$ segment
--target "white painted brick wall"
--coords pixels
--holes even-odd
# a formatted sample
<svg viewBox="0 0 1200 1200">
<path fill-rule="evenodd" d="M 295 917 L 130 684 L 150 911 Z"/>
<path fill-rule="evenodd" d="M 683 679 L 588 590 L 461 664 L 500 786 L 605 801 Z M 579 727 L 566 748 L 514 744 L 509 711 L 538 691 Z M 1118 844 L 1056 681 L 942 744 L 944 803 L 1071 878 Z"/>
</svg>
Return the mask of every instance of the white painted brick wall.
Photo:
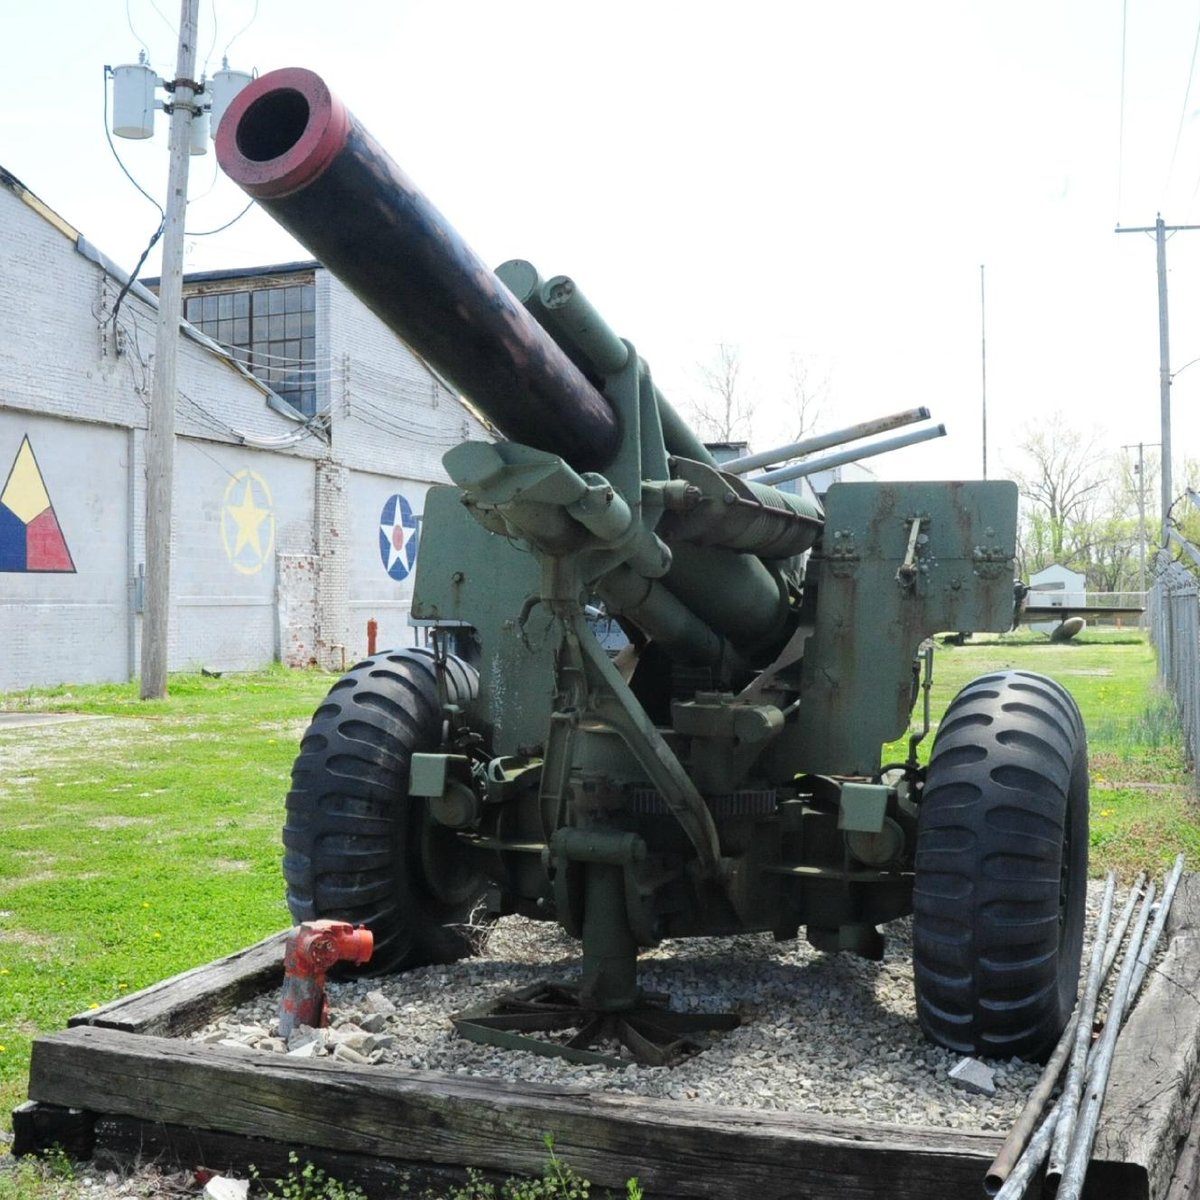
<svg viewBox="0 0 1200 1200">
<path fill-rule="evenodd" d="M 397 584 L 384 571 L 378 547 L 379 513 L 386 495 L 403 492 L 419 514 L 428 483 L 445 481 L 440 455 L 466 437 L 486 437 L 486 431 L 395 337 L 328 272 L 317 271 L 317 340 L 319 400 L 332 415 L 332 446 L 310 436 L 291 446 L 257 450 L 246 441 L 286 439 L 298 426 L 269 407 L 260 388 L 186 336 L 180 339 L 173 529 L 171 668 L 245 669 L 266 662 L 282 650 L 291 662 L 313 658 L 332 670 L 365 654 L 367 617 L 381 621 L 381 645 L 411 642 L 407 619 L 412 580 Z M 119 286 L 61 232 L 0 185 L 0 487 L 27 432 L 46 475 L 71 548 L 87 546 L 76 576 L 0 572 L 0 691 L 48 683 L 123 679 L 136 672 L 140 658 L 140 617 L 131 610 L 136 577 L 145 557 L 144 440 L 153 363 L 156 312 L 130 294 L 122 304 L 115 337 L 110 320 Z M 268 481 L 274 503 L 274 558 L 252 577 L 233 572 L 220 535 L 226 484 L 243 468 Z"/>
</svg>

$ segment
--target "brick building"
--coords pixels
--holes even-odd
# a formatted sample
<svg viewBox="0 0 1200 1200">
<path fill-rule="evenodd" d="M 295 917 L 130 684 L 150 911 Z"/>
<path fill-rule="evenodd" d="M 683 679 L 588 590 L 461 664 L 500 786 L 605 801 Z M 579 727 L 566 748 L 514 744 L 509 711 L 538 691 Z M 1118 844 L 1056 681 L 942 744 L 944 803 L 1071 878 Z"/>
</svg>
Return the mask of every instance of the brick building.
<svg viewBox="0 0 1200 1200">
<path fill-rule="evenodd" d="M 366 652 L 366 620 L 378 620 L 380 645 L 410 644 L 415 639 L 407 621 L 424 494 L 443 478 L 440 455 L 463 439 L 487 432 L 439 379 L 317 263 L 188 277 L 189 314 L 205 330 L 206 297 L 215 321 L 243 319 L 237 295 L 268 289 L 262 337 L 229 351 L 191 324 L 181 327 L 178 365 L 177 450 L 174 477 L 170 669 L 245 670 L 276 659 L 338 668 Z M 145 441 L 156 311 L 154 295 L 125 276 L 75 229 L 0 168 L 0 691 L 63 682 L 126 680 L 138 673 L 141 596 L 144 570 Z M 289 289 L 307 288 L 288 311 Z"/>
</svg>

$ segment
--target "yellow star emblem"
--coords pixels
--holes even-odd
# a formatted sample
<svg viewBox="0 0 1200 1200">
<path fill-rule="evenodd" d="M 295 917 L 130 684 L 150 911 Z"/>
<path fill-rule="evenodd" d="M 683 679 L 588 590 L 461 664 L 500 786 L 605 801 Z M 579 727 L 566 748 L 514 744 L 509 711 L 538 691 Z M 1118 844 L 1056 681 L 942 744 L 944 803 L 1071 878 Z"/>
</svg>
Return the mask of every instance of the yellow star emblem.
<svg viewBox="0 0 1200 1200">
<path fill-rule="evenodd" d="M 222 513 L 222 535 L 227 555 L 235 569 L 244 574 L 252 574 L 260 572 L 273 548 L 274 536 L 274 520 L 269 489 L 260 475 L 244 468 L 235 474 L 226 488 Z"/>
</svg>

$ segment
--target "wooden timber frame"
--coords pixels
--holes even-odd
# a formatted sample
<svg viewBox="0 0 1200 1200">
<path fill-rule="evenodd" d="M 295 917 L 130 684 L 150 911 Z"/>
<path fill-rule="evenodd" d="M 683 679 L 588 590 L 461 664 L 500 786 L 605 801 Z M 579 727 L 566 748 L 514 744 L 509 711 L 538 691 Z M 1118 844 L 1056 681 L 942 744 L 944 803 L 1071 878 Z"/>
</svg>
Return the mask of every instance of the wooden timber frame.
<svg viewBox="0 0 1200 1200">
<path fill-rule="evenodd" d="M 254 1161 L 266 1176 L 291 1150 L 379 1197 L 396 1196 L 402 1176 L 414 1181 L 461 1179 L 469 1166 L 492 1176 L 539 1175 L 546 1157 L 543 1135 L 552 1134 L 556 1153 L 597 1187 L 623 1192 L 627 1178 L 636 1175 L 648 1196 L 728 1200 L 864 1200 L 874 1198 L 937 1200 L 982 1195 L 982 1175 L 1002 1140 L 994 1134 L 854 1122 L 808 1114 L 725 1108 L 576 1089 L 231 1049 L 183 1040 L 189 1032 L 281 982 L 283 933 L 238 953 L 72 1019 L 67 1030 L 34 1041 L 25 1129 L 60 1110 L 90 1113 L 97 1147 L 150 1156 L 163 1153 L 184 1164 L 239 1171 Z M 1196 1136 L 1189 1138 L 1200 1088 L 1200 877 L 1188 875 L 1180 885 L 1167 931 L 1168 941 L 1120 1038 L 1085 1197 L 1107 1200 L 1171 1200 L 1196 1194 Z"/>
</svg>

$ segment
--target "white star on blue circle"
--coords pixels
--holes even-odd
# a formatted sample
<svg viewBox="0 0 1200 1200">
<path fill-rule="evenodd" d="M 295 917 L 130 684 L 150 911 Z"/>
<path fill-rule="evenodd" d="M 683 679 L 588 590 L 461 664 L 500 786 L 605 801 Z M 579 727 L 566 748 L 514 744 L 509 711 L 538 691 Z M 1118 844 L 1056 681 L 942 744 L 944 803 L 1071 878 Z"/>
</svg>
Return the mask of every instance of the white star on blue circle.
<svg viewBox="0 0 1200 1200">
<path fill-rule="evenodd" d="M 415 565 L 418 548 L 419 534 L 418 523 L 406 498 L 399 494 L 394 494 L 385 502 L 381 514 L 379 528 L 379 544 L 382 563 L 389 576 L 398 581 L 404 580 L 410 573 Z"/>
</svg>

